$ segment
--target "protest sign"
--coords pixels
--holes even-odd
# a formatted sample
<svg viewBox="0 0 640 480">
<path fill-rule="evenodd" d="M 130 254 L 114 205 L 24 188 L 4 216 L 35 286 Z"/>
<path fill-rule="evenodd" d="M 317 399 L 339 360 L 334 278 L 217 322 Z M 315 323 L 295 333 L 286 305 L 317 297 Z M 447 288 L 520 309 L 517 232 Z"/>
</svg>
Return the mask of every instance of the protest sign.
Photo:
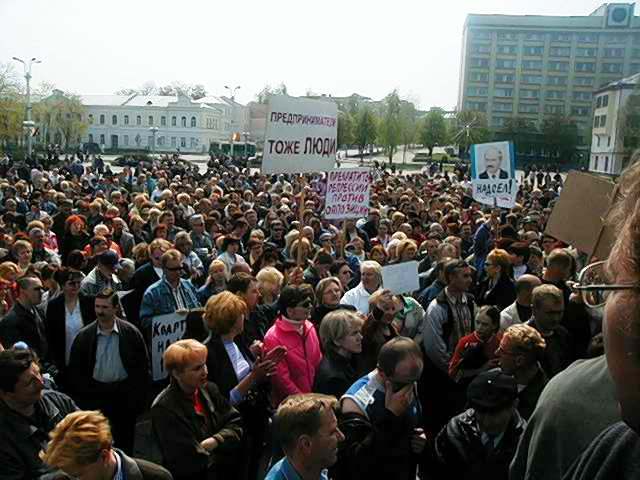
<svg viewBox="0 0 640 480">
<path fill-rule="evenodd" d="M 164 368 L 163 359 L 163 355 L 167 348 L 173 343 L 183 338 L 187 327 L 187 312 L 181 313 L 174 313 L 152 317 L 151 353 L 152 373 L 153 381 L 158 381 L 167 377 L 167 373 Z"/>
<path fill-rule="evenodd" d="M 326 196 L 325 205 L 324 218 L 329 219 L 341 219 L 360 218 L 367 217 L 369 210 L 370 182 L 370 174 L 369 169 L 361 168 L 356 169 L 340 169 L 329 171 L 327 177 Z"/>
<path fill-rule="evenodd" d="M 604 228 L 603 221 L 610 208 L 616 193 L 616 185 L 611 179 L 576 171 L 571 171 L 565 180 L 563 189 L 548 221 L 545 233 L 572 246 L 590 256 L 594 255 L 601 259 L 607 258 L 614 239 L 614 235 L 610 228 Z"/>
<path fill-rule="evenodd" d="M 335 163 L 337 135 L 337 104 L 331 100 L 327 101 L 295 98 L 284 95 L 275 95 L 270 97 L 267 115 L 262 165 L 262 173 L 294 173 L 317 172 L 331 170 Z"/>
<path fill-rule="evenodd" d="M 515 178 L 515 154 L 512 142 L 492 142 L 494 143 L 476 144 L 471 146 L 471 172 L 473 196 L 474 200 L 483 204 L 505 208 L 512 208 L 515 204 L 518 189 L 518 185 Z"/>
<path fill-rule="evenodd" d="M 403 262 L 403 263 L 389 265 L 382 267 L 383 288 L 390 290 L 392 294 L 400 294 L 413 292 L 419 289 L 418 262 L 416 261 Z"/>
</svg>

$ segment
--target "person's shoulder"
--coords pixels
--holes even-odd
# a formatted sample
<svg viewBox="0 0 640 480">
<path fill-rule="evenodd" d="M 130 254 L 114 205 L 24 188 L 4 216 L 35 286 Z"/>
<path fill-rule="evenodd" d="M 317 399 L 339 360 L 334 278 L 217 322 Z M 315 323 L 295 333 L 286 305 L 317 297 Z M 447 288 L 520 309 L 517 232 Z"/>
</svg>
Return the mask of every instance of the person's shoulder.
<svg viewBox="0 0 640 480">
<path fill-rule="evenodd" d="M 287 480 L 283 470 L 284 464 L 286 457 L 276 463 L 269 471 L 265 477 L 265 480 Z"/>
<path fill-rule="evenodd" d="M 173 477 L 169 471 L 163 467 L 159 465 L 140 458 L 133 458 L 133 460 L 139 469 L 142 476 L 143 480 L 173 480 Z"/>
</svg>

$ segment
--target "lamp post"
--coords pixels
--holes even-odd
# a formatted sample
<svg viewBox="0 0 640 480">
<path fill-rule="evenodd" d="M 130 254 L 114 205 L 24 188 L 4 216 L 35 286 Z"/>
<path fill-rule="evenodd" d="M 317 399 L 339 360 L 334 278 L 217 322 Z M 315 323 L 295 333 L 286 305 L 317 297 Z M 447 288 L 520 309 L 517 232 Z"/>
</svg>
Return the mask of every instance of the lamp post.
<svg viewBox="0 0 640 480">
<path fill-rule="evenodd" d="M 234 131 L 235 109 L 235 93 L 242 87 L 238 86 L 232 88 L 226 85 L 223 87 L 230 92 L 230 97 L 232 102 L 232 106 L 231 135 L 231 145 L 230 152 L 232 160 L 234 155 L 234 137 L 235 133 Z"/>
<path fill-rule="evenodd" d="M 156 135 L 159 129 L 155 126 L 153 126 L 149 128 L 149 130 L 152 134 L 152 156 L 155 157 L 156 149 Z"/>
<path fill-rule="evenodd" d="M 31 130 L 34 126 L 34 123 L 31 118 L 31 104 L 30 91 L 31 69 L 33 63 L 41 63 L 41 60 L 38 60 L 34 57 L 26 62 L 18 57 L 13 57 L 14 60 L 23 64 L 24 74 L 26 81 L 27 92 L 26 97 L 27 101 L 26 112 L 27 119 L 23 122 L 23 128 L 26 132 L 27 136 L 27 154 L 30 158 L 32 154 L 32 137 Z"/>
<path fill-rule="evenodd" d="M 244 138 L 244 144 L 245 142 L 244 151 L 244 155 L 247 156 L 248 143 L 248 139 L 250 135 L 250 132 L 246 131 L 244 131 L 243 130 L 242 135 Z"/>
</svg>

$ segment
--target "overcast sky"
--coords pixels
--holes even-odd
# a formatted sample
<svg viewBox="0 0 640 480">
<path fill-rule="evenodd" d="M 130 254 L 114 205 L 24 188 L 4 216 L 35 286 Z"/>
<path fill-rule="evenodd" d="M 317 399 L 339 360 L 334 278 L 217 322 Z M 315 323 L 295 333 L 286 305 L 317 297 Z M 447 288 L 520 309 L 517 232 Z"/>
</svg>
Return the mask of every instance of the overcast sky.
<svg viewBox="0 0 640 480">
<path fill-rule="evenodd" d="M 435 105 L 450 109 L 456 104 L 462 31 L 466 15 L 470 13 L 561 15 L 587 15 L 601 4 L 600 0 L 401 0 L 324 0 L 319 2 L 279 0 L 239 0 L 226 2 L 209 0 L 0 0 L 1 37 L 0 62 L 9 62 L 12 56 L 43 59 L 43 63 L 33 68 L 34 84 L 46 80 L 65 90 L 83 94 L 108 94 L 124 87 L 135 87 L 147 81 L 162 85 L 174 80 L 204 84 L 210 94 L 225 95 L 224 85 L 242 86 L 236 98 L 242 102 L 250 101 L 267 84 L 276 85 L 284 81 L 292 95 L 303 95 L 308 90 L 342 96 L 356 92 L 378 100 L 397 87 L 402 97 L 411 99 L 424 109 Z"/>
</svg>

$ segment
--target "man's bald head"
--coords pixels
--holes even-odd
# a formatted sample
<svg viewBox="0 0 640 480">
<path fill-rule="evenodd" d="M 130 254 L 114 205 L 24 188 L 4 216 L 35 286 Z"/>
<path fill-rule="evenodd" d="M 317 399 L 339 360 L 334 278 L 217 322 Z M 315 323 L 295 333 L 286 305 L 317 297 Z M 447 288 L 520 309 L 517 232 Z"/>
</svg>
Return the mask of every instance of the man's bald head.
<svg viewBox="0 0 640 480">
<path fill-rule="evenodd" d="M 515 285 L 516 292 L 517 296 L 517 302 L 522 305 L 529 306 L 531 305 L 531 297 L 533 289 L 542 284 L 541 280 L 534 275 L 526 274 L 521 276 L 516 280 Z"/>
</svg>

